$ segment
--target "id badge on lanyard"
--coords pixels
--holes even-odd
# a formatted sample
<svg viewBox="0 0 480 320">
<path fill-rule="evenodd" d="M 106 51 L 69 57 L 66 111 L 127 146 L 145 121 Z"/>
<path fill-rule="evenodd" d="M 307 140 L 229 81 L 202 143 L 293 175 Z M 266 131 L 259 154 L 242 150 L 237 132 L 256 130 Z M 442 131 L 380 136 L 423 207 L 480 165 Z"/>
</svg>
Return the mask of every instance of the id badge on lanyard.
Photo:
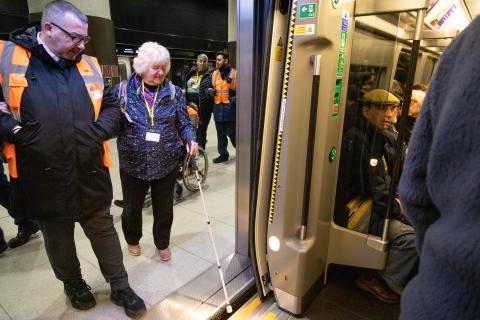
<svg viewBox="0 0 480 320">
<path fill-rule="evenodd" d="M 143 79 L 142 81 L 142 91 L 144 99 L 146 109 L 150 118 L 150 123 L 151 127 L 146 133 L 146 135 L 145 140 L 148 141 L 158 143 L 160 142 L 160 133 L 155 131 L 153 128 L 154 127 L 154 123 L 158 120 L 154 115 L 154 109 L 157 96 L 158 93 L 160 88 L 160 85 L 158 85 L 154 96 L 153 99 L 152 105 L 150 106 L 146 98 L 145 91 L 145 85 Z"/>
<path fill-rule="evenodd" d="M 147 141 L 159 143 L 160 141 L 160 134 L 159 132 L 155 132 L 150 130 L 151 131 L 147 131 L 146 134 L 145 140 Z"/>
</svg>

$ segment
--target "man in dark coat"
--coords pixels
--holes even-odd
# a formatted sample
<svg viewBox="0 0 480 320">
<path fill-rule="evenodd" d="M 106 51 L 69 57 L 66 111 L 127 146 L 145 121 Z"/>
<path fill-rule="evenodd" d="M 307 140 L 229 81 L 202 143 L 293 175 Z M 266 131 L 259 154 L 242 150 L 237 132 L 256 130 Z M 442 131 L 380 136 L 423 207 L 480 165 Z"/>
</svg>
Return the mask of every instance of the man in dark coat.
<svg viewBox="0 0 480 320">
<path fill-rule="evenodd" d="M 111 137 L 120 117 L 120 111 L 109 87 L 103 85 L 99 68 L 91 57 L 81 54 L 89 40 L 87 16 L 67 1 L 53 1 L 46 5 L 42 17 L 41 25 L 35 22 L 10 34 L 10 42 L 4 42 L 0 70 L 3 79 L 2 90 L 12 113 L 0 112 L 0 139 L 14 145 L 14 163 L 9 162 L 14 198 L 13 204 L 17 212 L 30 214 L 32 218 L 38 219 L 44 238 L 47 255 L 57 278 L 64 282 L 65 292 L 74 307 L 83 310 L 93 307 L 97 302 L 82 277 L 74 241 L 75 222 L 79 222 L 90 241 L 104 277 L 111 287 L 111 298 L 114 303 L 124 307 L 128 316 L 137 316 L 145 312 L 145 303 L 130 288 L 127 274 L 123 265 L 123 255 L 110 211 L 112 188 L 107 161 L 104 155 L 107 149 L 101 144 Z M 23 94 L 15 100 L 13 96 L 17 86 L 23 86 Z M 21 61 L 27 67 L 21 75 L 22 69 L 16 61 Z M 19 109 L 12 108 L 12 103 L 19 103 Z M 6 159 L 12 160 L 11 152 Z"/>
<path fill-rule="evenodd" d="M 404 292 L 401 303 L 401 319 L 458 319 L 467 320 L 480 319 L 480 165 L 480 116 L 479 112 L 480 100 L 480 18 L 476 18 L 453 42 L 443 55 L 431 83 L 410 141 L 402 178 L 399 186 L 400 196 L 408 219 L 415 229 L 417 249 L 420 255 L 419 274 L 409 283 Z"/>
<path fill-rule="evenodd" d="M 345 133 L 344 144 L 342 148 L 342 170 L 348 169 L 351 175 L 344 192 L 349 193 L 351 198 L 359 195 L 372 200 L 371 216 L 369 228 L 369 233 L 382 237 L 386 217 L 391 177 L 395 155 L 396 135 L 388 129 L 396 116 L 396 110 L 399 106 L 400 100 L 388 91 L 380 89 L 375 89 L 365 94 L 362 101 L 360 122 Z M 377 298 L 388 303 L 397 303 L 401 300 L 399 296 L 418 260 L 414 242 L 414 233 L 411 227 L 401 221 L 403 216 L 399 200 L 395 198 L 392 216 L 389 222 L 388 237 L 390 246 L 385 269 L 379 273 L 373 272 L 365 272 L 357 279 L 356 284 L 361 288 L 372 293 Z"/>
</svg>

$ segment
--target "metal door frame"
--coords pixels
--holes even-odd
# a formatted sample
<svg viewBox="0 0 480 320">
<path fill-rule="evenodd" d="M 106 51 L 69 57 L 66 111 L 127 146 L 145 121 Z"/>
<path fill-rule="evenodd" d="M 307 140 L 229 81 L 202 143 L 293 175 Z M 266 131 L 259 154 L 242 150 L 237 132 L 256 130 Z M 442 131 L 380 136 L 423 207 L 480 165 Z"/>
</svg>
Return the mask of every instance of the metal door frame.
<svg viewBox="0 0 480 320">
<path fill-rule="evenodd" d="M 236 54 L 237 60 L 237 111 L 236 120 L 237 134 L 236 163 L 236 171 L 235 210 L 236 214 L 235 237 L 235 249 L 236 253 L 246 256 L 249 254 L 249 246 L 248 239 L 250 191 L 251 178 L 252 134 L 252 128 L 253 98 L 252 94 L 253 74 L 253 52 L 254 36 L 253 32 L 255 15 L 254 8 L 254 0 L 237 0 L 237 50 Z"/>
</svg>

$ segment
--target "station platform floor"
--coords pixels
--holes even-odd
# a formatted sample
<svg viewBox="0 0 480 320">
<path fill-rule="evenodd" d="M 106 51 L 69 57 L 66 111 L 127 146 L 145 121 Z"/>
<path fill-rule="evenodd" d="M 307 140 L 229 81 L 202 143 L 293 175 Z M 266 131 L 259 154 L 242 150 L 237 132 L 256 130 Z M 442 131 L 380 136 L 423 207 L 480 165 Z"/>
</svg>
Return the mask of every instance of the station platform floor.
<svg viewBox="0 0 480 320">
<path fill-rule="evenodd" d="M 124 313 L 123 308 L 114 305 L 109 298 L 110 288 L 102 276 L 96 258 L 80 225 L 76 223 L 75 234 L 77 251 L 84 278 L 91 287 L 97 301 L 97 306 L 87 311 L 78 311 L 71 306 L 63 291 L 63 284 L 54 275 L 45 252 L 41 231 L 36 238 L 16 249 L 8 249 L 4 255 L 0 257 L 0 320 L 26 320 L 35 319 L 54 320 L 58 319 L 85 320 L 118 320 L 129 319 Z M 216 264 L 199 193 L 192 194 L 185 187 L 182 199 L 174 205 L 174 218 L 171 236 L 172 260 L 162 263 L 156 254 L 151 228 L 153 223 L 152 207 L 143 210 L 143 237 L 140 242 L 142 249 L 142 255 L 138 257 L 128 256 L 121 226 L 121 209 L 112 204 L 111 211 L 124 254 L 124 262 L 131 286 L 146 302 L 147 308 L 156 304 L 173 292 Z M 208 132 L 208 141 L 206 151 L 209 158 L 209 169 L 204 191 L 207 209 L 210 217 L 220 259 L 233 253 L 235 244 L 235 150 L 229 143 L 230 161 L 214 165 L 211 160 L 218 155 L 216 148 L 217 143 L 215 127 L 212 119 Z M 110 172 L 114 191 L 114 199 L 122 199 L 115 140 L 110 142 L 114 167 Z M 0 226 L 4 231 L 7 241 L 16 235 L 17 229 L 5 209 L 0 207 Z"/>
</svg>

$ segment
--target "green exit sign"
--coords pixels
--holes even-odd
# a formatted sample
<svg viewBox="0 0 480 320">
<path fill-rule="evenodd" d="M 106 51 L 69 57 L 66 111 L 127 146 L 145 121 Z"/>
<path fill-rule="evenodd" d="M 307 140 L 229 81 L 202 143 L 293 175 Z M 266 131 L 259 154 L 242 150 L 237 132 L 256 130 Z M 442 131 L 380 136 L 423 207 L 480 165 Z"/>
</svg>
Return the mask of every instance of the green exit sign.
<svg viewBox="0 0 480 320">
<path fill-rule="evenodd" d="M 313 18 L 315 18 L 316 14 L 316 3 L 307 3 L 309 4 L 304 4 L 300 5 L 300 19 Z"/>
</svg>

